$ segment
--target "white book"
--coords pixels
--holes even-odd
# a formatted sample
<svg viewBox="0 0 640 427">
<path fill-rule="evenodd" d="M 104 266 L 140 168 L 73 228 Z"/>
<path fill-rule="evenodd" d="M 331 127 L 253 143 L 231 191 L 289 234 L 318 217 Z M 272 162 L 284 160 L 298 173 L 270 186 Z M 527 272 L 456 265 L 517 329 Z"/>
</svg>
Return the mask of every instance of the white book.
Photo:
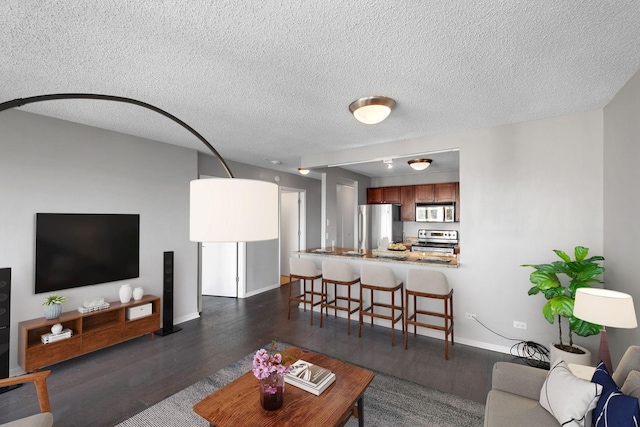
<svg viewBox="0 0 640 427">
<path fill-rule="evenodd" d="M 314 394 L 319 395 L 331 385 L 335 380 L 335 374 L 329 370 L 302 360 L 298 360 L 291 366 L 290 371 L 285 377 L 285 382 L 292 385 Z"/>
</svg>

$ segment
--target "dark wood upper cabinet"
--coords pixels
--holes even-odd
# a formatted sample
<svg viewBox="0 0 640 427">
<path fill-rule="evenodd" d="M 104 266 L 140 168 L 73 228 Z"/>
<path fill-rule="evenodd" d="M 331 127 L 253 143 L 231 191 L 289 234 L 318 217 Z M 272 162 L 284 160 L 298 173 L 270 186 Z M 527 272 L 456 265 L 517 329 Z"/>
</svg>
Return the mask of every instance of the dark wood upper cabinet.
<svg viewBox="0 0 640 427">
<path fill-rule="evenodd" d="M 451 183 L 447 183 L 435 184 L 434 193 L 434 202 L 456 202 L 456 193 L 457 183 L 453 182 Z"/>
<path fill-rule="evenodd" d="M 391 187 L 383 187 L 383 203 L 394 203 L 401 204 L 401 186 L 393 186 Z"/>
<path fill-rule="evenodd" d="M 435 185 L 433 184 L 424 184 L 420 185 L 415 185 L 415 203 L 430 203 L 435 201 L 434 189 Z"/>
<path fill-rule="evenodd" d="M 394 186 L 388 187 L 367 188 L 367 204 L 388 204 L 386 203 L 401 204 L 401 195 L 400 186 Z"/>
<path fill-rule="evenodd" d="M 401 186 L 401 221 L 415 221 L 415 197 L 414 186 Z"/>
<path fill-rule="evenodd" d="M 382 187 L 378 187 L 376 188 L 367 188 L 367 204 L 379 204 L 383 203 L 383 194 Z"/>
</svg>

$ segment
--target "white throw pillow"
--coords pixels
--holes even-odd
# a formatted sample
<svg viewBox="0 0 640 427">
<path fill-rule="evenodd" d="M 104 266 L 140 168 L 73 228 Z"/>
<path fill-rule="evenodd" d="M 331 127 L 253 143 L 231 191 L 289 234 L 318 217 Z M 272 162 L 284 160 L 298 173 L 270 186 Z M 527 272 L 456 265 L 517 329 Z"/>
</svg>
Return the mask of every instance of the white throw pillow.
<svg viewBox="0 0 640 427">
<path fill-rule="evenodd" d="M 555 417 L 562 426 L 584 427 L 587 413 L 596 407 L 598 399 L 602 392 L 602 386 L 576 377 L 570 370 L 567 365 L 563 360 L 557 360 L 551 367 L 540 393 L 540 404 Z"/>
</svg>

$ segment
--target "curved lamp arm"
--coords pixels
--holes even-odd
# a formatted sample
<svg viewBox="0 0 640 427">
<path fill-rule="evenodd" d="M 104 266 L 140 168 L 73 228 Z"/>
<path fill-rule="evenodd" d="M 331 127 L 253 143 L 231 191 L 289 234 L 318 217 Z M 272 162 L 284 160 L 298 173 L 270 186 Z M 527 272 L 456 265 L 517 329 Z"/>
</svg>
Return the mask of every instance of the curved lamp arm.
<svg viewBox="0 0 640 427">
<path fill-rule="evenodd" d="M 224 160 L 214 147 L 200 134 L 190 126 L 175 116 L 159 108 L 147 103 L 130 98 L 109 95 L 97 94 L 71 93 L 62 93 L 60 94 L 50 94 L 16 99 L 6 102 L 0 103 L 0 112 L 9 109 L 14 108 L 33 103 L 46 101 L 68 99 L 87 99 L 112 101 L 126 103 L 140 106 L 149 109 L 166 117 L 183 127 L 205 144 L 214 155 L 220 162 L 230 178 L 235 178 Z"/>
</svg>

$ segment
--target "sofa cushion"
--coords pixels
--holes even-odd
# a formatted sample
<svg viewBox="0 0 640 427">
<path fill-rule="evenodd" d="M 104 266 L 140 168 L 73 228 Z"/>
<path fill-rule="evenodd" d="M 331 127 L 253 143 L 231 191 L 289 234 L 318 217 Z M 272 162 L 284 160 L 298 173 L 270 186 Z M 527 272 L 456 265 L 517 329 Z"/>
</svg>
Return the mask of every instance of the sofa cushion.
<svg viewBox="0 0 640 427">
<path fill-rule="evenodd" d="M 621 388 L 622 393 L 633 397 L 640 398 L 640 372 L 636 370 L 629 371 L 629 373 L 624 383 Z"/>
<path fill-rule="evenodd" d="M 602 392 L 602 386 L 576 377 L 570 370 L 564 360 L 557 360 L 551 367 L 546 380 L 540 392 L 540 404 L 553 415 L 562 426 L 584 427 L 589 412 L 595 407 Z"/>
<path fill-rule="evenodd" d="M 511 427 L 515 426 L 520 427 L 557 427 L 559 425 L 555 418 L 540 405 L 538 401 L 507 392 L 493 389 L 488 393 L 486 402 L 484 423 L 485 427 Z"/>
<path fill-rule="evenodd" d="M 603 362 L 600 362 L 597 367 L 592 379 L 593 382 L 603 386 L 602 395 L 599 400 L 593 414 L 594 423 L 596 427 L 606 427 L 610 426 L 623 427 L 637 427 L 640 423 L 640 409 L 638 405 L 638 399 L 632 396 L 628 396 L 621 392 L 607 370 Z"/>
</svg>

